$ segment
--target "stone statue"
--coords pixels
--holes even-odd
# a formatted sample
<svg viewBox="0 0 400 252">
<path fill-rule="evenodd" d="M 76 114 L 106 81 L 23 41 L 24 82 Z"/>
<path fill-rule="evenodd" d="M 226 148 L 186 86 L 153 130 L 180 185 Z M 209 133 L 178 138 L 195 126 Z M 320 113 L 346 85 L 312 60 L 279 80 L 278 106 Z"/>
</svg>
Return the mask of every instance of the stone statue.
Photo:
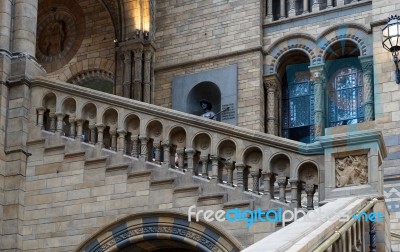
<svg viewBox="0 0 400 252">
<path fill-rule="evenodd" d="M 366 154 L 361 156 L 349 156 L 342 159 L 336 159 L 336 180 L 337 178 L 336 185 L 337 187 L 341 187 L 353 185 L 360 185 L 368 183 L 368 162 Z"/>
<path fill-rule="evenodd" d="M 212 106 L 212 104 L 208 101 L 204 99 L 200 101 L 200 105 L 202 108 L 204 112 L 201 116 L 209 119 L 216 120 L 216 115 L 212 110 L 211 112 Z"/>
</svg>

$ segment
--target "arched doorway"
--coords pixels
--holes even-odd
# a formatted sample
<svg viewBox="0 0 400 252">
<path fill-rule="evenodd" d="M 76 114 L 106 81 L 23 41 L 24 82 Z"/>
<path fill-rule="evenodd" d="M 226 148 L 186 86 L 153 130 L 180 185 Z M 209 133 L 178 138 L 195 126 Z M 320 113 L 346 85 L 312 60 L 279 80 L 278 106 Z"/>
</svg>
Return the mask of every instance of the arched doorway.
<svg viewBox="0 0 400 252">
<path fill-rule="evenodd" d="M 201 221 L 197 222 L 188 222 L 188 217 L 182 214 L 170 212 L 162 212 L 152 211 L 128 216 L 103 228 L 79 246 L 75 251 L 78 252 L 93 252 L 97 251 L 108 252 L 114 251 L 123 252 L 140 252 L 144 251 L 149 252 L 185 251 L 192 252 L 202 251 L 204 252 L 217 250 L 220 251 L 240 251 L 242 245 L 234 238 L 221 229 L 212 224 Z"/>
</svg>

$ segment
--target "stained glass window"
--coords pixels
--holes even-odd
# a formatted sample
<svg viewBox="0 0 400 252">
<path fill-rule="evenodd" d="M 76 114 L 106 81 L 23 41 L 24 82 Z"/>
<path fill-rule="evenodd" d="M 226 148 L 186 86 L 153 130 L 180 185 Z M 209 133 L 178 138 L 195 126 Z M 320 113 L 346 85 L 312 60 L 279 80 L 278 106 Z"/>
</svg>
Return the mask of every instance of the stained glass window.
<svg viewBox="0 0 400 252">
<path fill-rule="evenodd" d="M 330 127 L 360 123 L 364 121 L 363 85 L 363 79 L 361 71 L 353 67 L 347 67 L 337 71 L 330 84 L 329 101 L 329 121 Z"/>
</svg>

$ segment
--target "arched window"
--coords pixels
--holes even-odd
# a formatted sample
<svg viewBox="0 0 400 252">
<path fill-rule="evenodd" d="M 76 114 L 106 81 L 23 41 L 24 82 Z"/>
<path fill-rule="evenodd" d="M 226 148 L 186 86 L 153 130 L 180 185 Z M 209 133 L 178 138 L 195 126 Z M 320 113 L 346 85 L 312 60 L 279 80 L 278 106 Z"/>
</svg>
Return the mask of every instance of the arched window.
<svg viewBox="0 0 400 252">
<path fill-rule="evenodd" d="M 114 82 L 113 78 L 114 78 L 112 73 L 99 69 L 93 69 L 95 70 L 90 70 L 86 71 L 74 76 L 67 81 L 67 82 L 78 85 L 88 88 L 112 94 L 114 93 Z"/>
</svg>

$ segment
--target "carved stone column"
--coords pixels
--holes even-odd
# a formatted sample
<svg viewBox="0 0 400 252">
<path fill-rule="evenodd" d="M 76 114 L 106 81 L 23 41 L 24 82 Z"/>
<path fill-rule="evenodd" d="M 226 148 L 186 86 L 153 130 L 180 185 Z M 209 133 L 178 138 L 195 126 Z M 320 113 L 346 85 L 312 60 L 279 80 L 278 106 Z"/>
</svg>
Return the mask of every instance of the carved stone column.
<svg viewBox="0 0 400 252">
<path fill-rule="evenodd" d="M 237 187 L 240 188 L 242 189 L 240 190 L 244 190 L 243 181 L 244 179 L 243 174 L 245 166 L 245 164 L 241 162 L 236 163 L 235 165 L 237 172 Z"/>
<path fill-rule="evenodd" d="M 140 158 L 144 160 L 145 161 L 147 161 L 148 157 L 148 149 L 147 145 L 149 140 L 149 138 L 144 136 L 140 136 L 142 137 L 139 137 L 141 145 L 141 149 Z"/>
<path fill-rule="evenodd" d="M 62 113 L 55 113 L 56 121 L 57 119 L 56 126 L 56 132 L 58 133 L 62 133 L 63 129 L 63 122 L 64 114 Z"/>
<path fill-rule="evenodd" d="M 116 151 L 117 149 L 117 131 L 115 129 L 113 130 L 110 129 L 111 140 L 111 144 L 110 148 L 112 151 Z"/>
<path fill-rule="evenodd" d="M 286 4 L 285 2 L 287 1 L 283 0 L 280 0 L 280 19 L 282 19 L 286 18 L 285 7 L 286 9 Z"/>
<path fill-rule="evenodd" d="M 194 173 L 194 161 L 193 163 L 195 151 L 193 148 L 187 148 L 185 151 L 187 155 L 187 172 L 191 175 L 195 174 Z"/>
<path fill-rule="evenodd" d="M 90 133 L 90 144 L 96 144 L 96 125 L 89 125 Z"/>
<path fill-rule="evenodd" d="M 218 164 L 219 158 L 217 156 L 213 155 L 211 155 L 210 160 L 211 158 L 212 166 L 212 173 L 211 178 L 217 183 L 221 182 L 221 178 L 218 177 L 218 171 L 219 169 Z"/>
<path fill-rule="evenodd" d="M 279 187 L 279 200 L 283 202 L 286 202 L 286 188 L 288 181 L 287 177 L 280 176 L 277 180 Z"/>
<path fill-rule="evenodd" d="M 178 155 L 178 165 L 179 169 L 183 169 L 184 165 L 184 154 L 185 156 L 184 148 L 178 148 L 177 147 L 176 152 Z"/>
<path fill-rule="evenodd" d="M 288 14 L 289 18 L 291 17 L 295 17 L 296 15 L 296 5 L 295 7 L 296 1 L 294 0 L 288 0 L 289 2 L 289 7 Z"/>
<path fill-rule="evenodd" d="M 129 50 L 123 52 L 124 58 L 124 74 L 123 89 L 122 94 L 123 92 L 123 97 L 130 98 L 131 98 L 131 92 L 132 84 L 131 80 L 132 76 L 132 52 Z"/>
<path fill-rule="evenodd" d="M 264 192 L 262 193 L 267 194 L 271 195 L 270 194 L 270 183 L 271 173 L 269 172 L 265 172 L 263 171 L 262 173 L 264 181 Z"/>
<path fill-rule="evenodd" d="M 44 113 L 46 109 L 42 107 L 38 107 L 40 108 L 37 108 L 38 118 L 38 124 L 37 124 L 40 129 L 44 129 Z"/>
<path fill-rule="evenodd" d="M 200 160 L 202 164 L 202 171 L 201 171 L 203 179 L 204 178 L 208 178 L 208 156 L 200 156 Z"/>
<path fill-rule="evenodd" d="M 291 179 L 289 180 L 291 187 L 291 201 L 292 203 L 296 203 L 297 205 L 298 201 L 298 185 L 299 181 L 296 179 Z"/>
<path fill-rule="evenodd" d="M 134 75 L 133 95 L 134 100 L 142 101 L 142 63 L 143 49 L 140 47 L 134 49 L 134 57 L 135 65 L 134 70 L 135 68 Z"/>
<path fill-rule="evenodd" d="M 227 170 L 227 185 L 229 186 L 233 186 L 233 172 L 234 168 L 235 168 L 233 163 L 231 162 L 225 162 L 225 166 Z"/>
<path fill-rule="evenodd" d="M 144 87 L 143 94 L 143 101 L 147 103 L 151 103 L 151 65 L 152 55 L 152 51 L 148 49 L 147 48 L 144 52 L 144 74 L 143 89 Z"/>
<path fill-rule="evenodd" d="M 259 177 L 260 173 L 259 170 L 257 170 L 253 171 L 255 170 L 251 171 L 251 175 L 253 180 L 253 186 L 252 190 L 254 193 L 258 193 L 259 191 Z"/>
<path fill-rule="evenodd" d="M 139 137 L 136 135 L 132 135 L 131 138 L 132 146 L 131 155 L 132 157 L 136 157 L 136 159 L 139 155 Z"/>
<path fill-rule="evenodd" d="M 320 65 L 318 66 L 310 67 L 311 75 L 314 87 L 314 137 L 324 136 L 325 122 L 325 87 L 326 87 L 325 83 L 326 77 L 325 79 L 325 74 L 324 65 Z"/>
<path fill-rule="evenodd" d="M 96 125 L 98 133 L 97 145 L 101 147 L 102 149 L 103 145 L 103 135 L 105 127 L 103 124 L 98 124 Z"/>
<path fill-rule="evenodd" d="M 70 125 L 70 128 L 69 137 L 74 138 L 76 138 L 76 123 L 75 119 L 71 119 L 70 117 L 69 121 Z"/>
<path fill-rule="evenodd" d="M 313 204 L 313 198 L 316 191 L 316 185 L 312 184 L 305 184 L 305 191 L 307 195 L 307 208 L 308 210 L 312 210 L 314 209 Z"/>
<path fill-rule="evenodd" d="M 278 84 L 278 80 L 276 76 L 277 75 L 269 75 L 271 76 L 267 76 L 264 80 L 264 84 L 267 91 L 267 109 L 266 107 L 267 113 L 267 133 L 274 135 L 278 134 L 275 131 L 275 119 L 276 121 L 275 114 L 275 109 L 277 108 L 275 103 L 275 99 L 276 91 Z"/>
<path fill-rule="evenodd" d="M 153 146 L 155 149 L 155 162 L 158 164 L 160 164 L 161 154 L 161 142 L 159 141 L 156 142 L 156 140 L 153 144 Z"/>
<path fill-rule="evenodd" d="M 267 0 L 267 4 L 266 8 L 267 8 L 266 14 L 267 20 L 268 22 L 272 22 L 273 20 L 273 1 L 271 0 Z"/>
<path fill-rule="evenodd" d="M 249 168 L 247 167 L 246 166 L 243 172 L 243 186 L 245 191 L 248 191 L 249 189 L 248 185 L 249 177 L 248 179 L 249 175 Z"/>
<path fill-rule="evenodd" d="M 49 130 L 52 132 L 55 132 L 56 130 L 56 117 L 55 113 L 51 113 L 50 111 L 49 116 L 50 122 L 50 126 Z"/>
<path fill-rule="evenodd" d="M 83 141 L 85 139 L 82 139 L 83 129 L 83 122 L 85 122 L 81 119 L 77 119 L 76 121 L 77 125 L 77 132 L 76 139 Z"/>
<path fill-rule="evenodd" d="M 309 13 L 309 1 L 307 0 L 303 0 L 303 14 L 305 14 Z"/>
<path fill-rule="evenodd" d="M 319 12 L 320 7 L 319 0 L 313 0 L 312 7 L 312 12 Z"/>
<path fill-rule="evenodd" d="M 163 149 L 164 153 L 164 157 L 163 162 L 165 165 L 166 163 L 169 169 L 170 166 L 170 145 L 168 141 L 163 141 L 162 144 Z"/>
<path fill-rule="evenodd" d="M 373 97 L 374 91 L 373 70 L 373 60 L 372 56 L 367 56 L 365 57 L 359 57 L 363 72 L 363 76 L 364 106 L 364 117 L 365 121 L 373 121 L 374 119 L 374 95 Z"/>
<path fill-rule="evenodd" d="M 121 129 L 117 131 L 118 135 L 118 139 L 117 150 L 119 153 L 124 153 L 125 151 L 125 137 L 127 133 L 124 129 Z"/>
</svg>

